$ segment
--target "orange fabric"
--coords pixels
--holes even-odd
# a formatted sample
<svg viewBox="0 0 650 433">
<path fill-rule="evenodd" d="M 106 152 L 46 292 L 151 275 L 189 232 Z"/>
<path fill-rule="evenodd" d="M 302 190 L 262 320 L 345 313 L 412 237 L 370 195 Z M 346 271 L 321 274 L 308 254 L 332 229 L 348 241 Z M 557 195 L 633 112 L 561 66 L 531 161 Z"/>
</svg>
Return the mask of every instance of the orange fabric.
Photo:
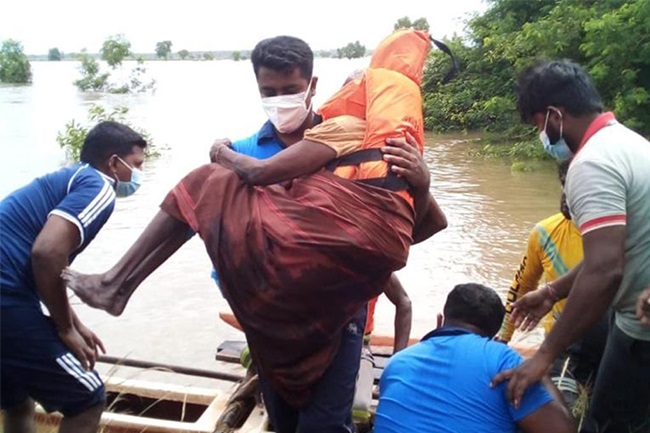
<svg viewBox="0 0 650 433">
<path fill-rule="evenodd" d="M 375 297 L 368 302 L 368 307 L 366 324 L 364 332 L 364 336 L 372 333 L 374 329 L 374 316 L 376 304 L 378 300 L 378 297 Z"/>
<path fill-rule="evenodd" d="M 429 37 L 426 32 L 410 29 L 397 31 L 382 41 L 374 53 L 369 67 L 360 79 L 350 81 L 320 107 L 319 112 L 325 120 L 336 116 L 351 115 L 367 120 L 366 131 L 361 149 L 379 148 L 384 146 L 386 138 L 402 136 L 407 132 L 411 133 L 420 145 L 419 149 L 421 153 L 424 140 L 422 101 L 420 87 L 424 66 L 430 46 Z M 389 173 L 387 163 L 379 161 L 361 163 L 355 170 L 348 167 L 340 167 L 333 172 L 339 176 L 354 180 L 384 177 Z M 412 198 L 407 190 L 399 193 L 412 205 Z"/>
</svg>

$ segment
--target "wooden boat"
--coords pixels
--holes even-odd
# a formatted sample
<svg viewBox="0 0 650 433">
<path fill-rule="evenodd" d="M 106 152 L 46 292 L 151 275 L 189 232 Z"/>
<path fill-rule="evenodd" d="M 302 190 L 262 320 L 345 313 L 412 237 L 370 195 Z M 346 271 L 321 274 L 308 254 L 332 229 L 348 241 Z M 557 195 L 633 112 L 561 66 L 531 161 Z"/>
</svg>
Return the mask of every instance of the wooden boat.
<svg viewBox="0 0 650 433">
<path fill-rule="evenodd" d="M 235 398 L 246 382 L 245 367 L 239 367 L 240 374 L 229 373 L 222 371 L 202 370 L 181 366 L 169 365 L 138 360 L 101 356 L 99 362 L 129 367 L 167 371 L 171 374 L 197 376 L 213 379 L 221 382 L 219 387 L 175 385 L 158 381 L 126 379 L 114 376 L 103 377 L 107 392 L 107 407 L 101 418 L 99 433 L 170 433 L 174 432 L 189 433 L 257 433 L 270 432 L 268 417 L 262 405 L 255 404 L 249 394 L 244 400 L 249 399 L 243 404 Z M 370 345 L 374 358 L 373 374 L 375 386 L 371 410 L 377 407 L 377 386 L 383 370 L 392 352 L 393 338 L 388 336 L 372 335 Z M 239 365 L 241 352 L 246 346 L 245 341 L 224 341 L 217 349 L 216 360 Z M 57 413 L 47 414 L 43 409 L 37 406 L 36 421 L 38 433 L 55 433 L 62 417 Z M 240 330 L 240 325 L 231 313 L 221 312 L 220 316 L 223 321 Z M 535 347 L 521 346 L 515 348 L 526 357 L 535 352 Z M 225 419 L 232 421 L 234 413 L 235 426 L 224 424 Z M 418 339 L 410 339 L 409 344 L 417 343 Z M 360 426 L 360 431 L 367 431 L 364 426 Z"/>
</svg>

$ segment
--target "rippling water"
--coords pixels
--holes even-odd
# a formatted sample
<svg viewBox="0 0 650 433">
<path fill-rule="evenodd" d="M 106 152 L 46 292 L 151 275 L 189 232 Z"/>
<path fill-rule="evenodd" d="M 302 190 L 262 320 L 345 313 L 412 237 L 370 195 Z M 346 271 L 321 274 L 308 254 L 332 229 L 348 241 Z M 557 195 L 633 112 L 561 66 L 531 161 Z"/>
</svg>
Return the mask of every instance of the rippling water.
<svg viewBox="0 0 650 433">
<path fill-rule="evenodd" d="M 63 156 L 54 139 L 69 119 L 83 120 L 87 109 L 93 102 L 107 106 L 128 105 L 132 122 L 148 130 L 162 149 L 162 157 L 146 163 L 146 183 L 135 196 L 119 201 L 112 217 L 91 245 L 73 264 L 76 269 L 86 272 L 102 272 L 113 264 L 135 240 L 155 212 L 164 195 L 186 172 L 206 161 L 209 146 L 216 137 L 238 138 L 256 131 L 264 120 L 251 67 L 248 62 L 216 61 L 212 62 L 153 62 L 147 64 L 150 75 L 157 79 L 157 89 L 154 94 L 132 95 L 81 94 L 71 84 L 76 75 L 75 62 L 33 63 L 34 81 L 32 86 L 0 87 L 0 198 L 36 176 L 55 169 L 63 163 Z M 512 173 L 508 162 L 469 156 L 473 136 L 440 136 L 428 135 L 425 156 L 432 174 L 432 190 L 450 221 L 447 230 L 412 248 L 408 265 L 398 273 L 413 302 L 413 336 L 420 337 L 435 324 L 435 316 L 442 308 L 447 293 L 456 283 L 479 282 L 492 286 L 504 296 L 518 263 L 530 231 L 537 221 L 559 210 L 560 187 L 553 167 L 535 173 Z M 226 339 L 241 339 L 242 335 L 220 322 L 216 314 L 228 307 L 209 277 L 210 263 L 200 241 L 194 238 L 148 279 L 135 294 L 123 315 L 118 319 L 78 304 L 77 310 L 84 321 L 103 338 L 110 354 L 208 368 L 215 368 L 214 354 L 217 344 Z M 368 59 L 350 60 L 318 59 L 314 71 L 320 78 L 314 105 L 321 103 L 339 87 L 349 72 L 366 64 Z M 376 333 L 392 334 L 393 306 L 384 298 L 377 304 Z"/>
</svg>

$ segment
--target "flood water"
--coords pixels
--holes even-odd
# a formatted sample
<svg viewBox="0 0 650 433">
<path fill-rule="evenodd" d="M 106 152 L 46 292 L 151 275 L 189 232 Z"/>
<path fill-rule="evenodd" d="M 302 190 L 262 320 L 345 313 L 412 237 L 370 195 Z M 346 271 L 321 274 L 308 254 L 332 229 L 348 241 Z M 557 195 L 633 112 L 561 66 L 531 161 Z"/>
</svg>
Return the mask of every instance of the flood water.
<svg viewBox="0 0 650 433">
<path fill-rule="evenodd" d="M 186 172 L 207 161 L 208 148 L 215 138 L 227 137 L 237 139 L 255 132 L 265 119 L 260 105 L 251 65 L 248 61 L 176 62 L 147 62 L 148 74 L 158 82 L 154 94 L 122 95 L 81 94 L 71 83 L 78 75 L 75 62 L 32 62 L 33 84 L 29 86 L 0 86 L 0 198 L 42 173 L 56 169 L 63 163 L 63 155 L 55 141 L 56 134 L 72 118 L 85 122 L 87 108 L 96 103 L 109 107 L 124 105 L 130 107 L 129 120 L 149 131 L 162 153 L 162 157 L 146 162 L 146 182 L 135 196 L 118 201 L 113 216 L 86 251 L 77 258 L 73 267 L 87 273 L 104 271 L 114 263 L 134 241 L 155 212 L 164 195 Z M 558 211 L 560 188 L 553 166 L 531 173 L 512 173 L 509 162 L 469 156 L 468 151 L 477 144 L 468 140 L 476 136 L 428 136 L 425 156 L 431 172 L 431 189 L 449 219 L 448 229 L 411 249 L 408 265 L 398 273 L 413 302 L 413 337 L 420 337 L 434 326 L 436 314 L 441 311 L 447 293 L 456 283 L 479 282 L 495 288 L 504 297 L 518 264 L 531 229 L 537 221 Z M 102 338 L 110 355 L 121 356 L 213 369 L 217 368 L 214 356 L 217 345 L 225 339 L 242 339 L 243 335 L 219 321 L 217 312 L 229 309 L 209 276 L 211 266 L 199 238 L 190 241 L 139 288 L 122 316 L 116 318 L 81 305 L 76 298 L 72 300 L 82 320 Z M 369 59 L 346 60 L 316 59 L 315 72 L 319 77 L 315 106 L 321 103 L 341 85 L 350 71 L 366 65 Z M 375 333 L 392 334 L 393 307 L 384 296 L 377 305 Z"/>
</svg>

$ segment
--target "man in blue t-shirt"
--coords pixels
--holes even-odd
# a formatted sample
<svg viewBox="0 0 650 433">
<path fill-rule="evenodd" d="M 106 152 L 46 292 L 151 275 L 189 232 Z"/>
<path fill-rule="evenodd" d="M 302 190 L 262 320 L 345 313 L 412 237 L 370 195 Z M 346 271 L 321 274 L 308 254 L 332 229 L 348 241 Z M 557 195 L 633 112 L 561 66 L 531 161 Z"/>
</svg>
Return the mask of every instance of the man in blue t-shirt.
<svg viewBox="0 0 650 433">
<path fill-rule="evenodd" d="M 519 365 L 522 361 L 521 357 L 505 344 L 491 340 L 499 329 L 505 312 L 502 302 L 494 290 L 478 284 L 463 284 L 455 287 L 448 296 L 444 309 L 444 324 L 424 337 L 421 342 L 394 355 L 386 367 L 380 381 L 380 394 L 374 429 L 374 433 L 411 432 L 462 433 L 471 432 L 494 433 L 516 432 L 518 427 L 526 433 L 568 433 L 577 431 L 575 425 L 557 390 L 548 379 L 531 387 L 517 409 L 507 400 L 505 383 L 493 388 L 489 382 L 497 372 Z"/>
<path fill-rule="evenodd" d="M 128 126 L 113 122 L 102 122 L 89 131 L 80 154 L 81 162 L 37 178 L 27 185 L 11 193 L 0 202 L 0 301 L 1 367 L 0 406 L 5 413 L 3 431 L 8 433 L 33 431 L 34 402 L 38 402 L 47 412 L 58 411 L 64 415 L 59 432 L 95 433 L 104 405 L 104 386 L 96 371 L 92 370 L 102 343 L 96 335 L 83 325 L 70 306 L 61 273 L 92 241 L 112 213 L 116 196 L 128 196 L 135 192 L 141 183 L 141 168 L 144 158 L 145 140 Z M 42 314 L 41 301 L 48 310 L 49 316 Z"/>
</svg>

